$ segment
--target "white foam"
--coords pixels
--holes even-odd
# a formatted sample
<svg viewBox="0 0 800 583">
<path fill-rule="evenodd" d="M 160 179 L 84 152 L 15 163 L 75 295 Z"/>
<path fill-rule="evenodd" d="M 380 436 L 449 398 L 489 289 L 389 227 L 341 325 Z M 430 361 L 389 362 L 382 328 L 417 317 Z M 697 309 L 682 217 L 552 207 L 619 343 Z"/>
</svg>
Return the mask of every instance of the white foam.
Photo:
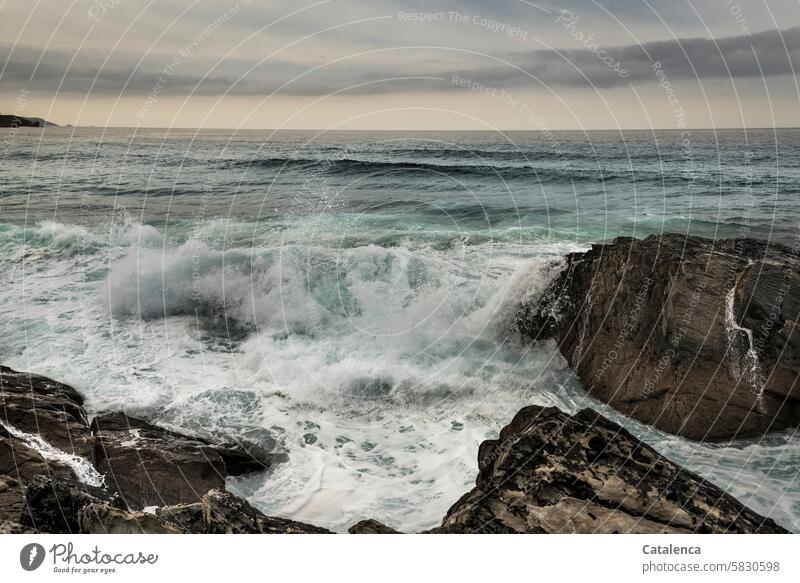
<svg viewBox="0 0 800 583">
<path fill-rule="evenodd" d="M 753 333 L 751 329 L 742 326 L 736 321 L 735 312 L 735 294 L 739 284 L 740 276 L 726 295 L 725 312 L 725 326 L 728 336 L 731 353 L 729 359 L 731 374 L 737 379 L 744 379 L 756 396 L 759 408 L 763 413 L 763 394 L 765 383 L 760 362 L 755 346 Z M 743 353 L 739 348 L 737 340 L 740 333 L 745 335 L 747 339 L 747 348 Z M 741 366 L 742 360 L 745 366 Z"/>
<path fill-rule="evenodd" d="M 39 453 L 43 458 L 69 467 L 81 482 L 88 485 L 100 487 L 104 485 L 104 478 L 86 458 L 65 452 L 51 445 L 39 436 L 25 432 L 4 423 L 0 422 L 1 426 L 10 434 L 29 448 Z"/>
<path fill-rule="evenodd" d="M 541 270 L 576 246 L 566 243 L 457 245 L 443 250 L 412 242 L 391 247 L 371 245 L 340 247 L 336 238 L 304 244 L 302 231 L 259 231 L 246 247 L 226 248 L 226 234 L 242 239 L 256 230 L 252 224 L 215 223 L 193 229 L 188 239 L 162 241 L 161 235 L 120 220 L 120 228 L 103 228 L 102 251 L 67 257 L 44 256 L 23 270 L 4 272 L 16 282 L 0 289 L 0 351 L 10 355 L 5 364 L 55 377 L 82 390 L 89 412 L 125 409 L 129 414 L 156 417 L 161 424 L 232 439 L 270 434 L 288 450 L 289 461 L 271 474 L 232 480 L 231 484 L 265 512 L 344 530 L 361 518 L 375 518 L 407 532 L 436 526 L 450 505 L 475 483 L 478 443 L 495 435 L 525 404 L 555 405 L 571 412 L 589 404 L 552 342 L 524 346 L 507 337 L 519 299 L 539 294 L 546 281 Z M 761 480 L 765 471 L 753 465 L 742 479 Z M 718 459 L 721 450 L 708 448 L 694 457 Z M 226 326 L 237 335 L 227 344 Z"/>
</svg>

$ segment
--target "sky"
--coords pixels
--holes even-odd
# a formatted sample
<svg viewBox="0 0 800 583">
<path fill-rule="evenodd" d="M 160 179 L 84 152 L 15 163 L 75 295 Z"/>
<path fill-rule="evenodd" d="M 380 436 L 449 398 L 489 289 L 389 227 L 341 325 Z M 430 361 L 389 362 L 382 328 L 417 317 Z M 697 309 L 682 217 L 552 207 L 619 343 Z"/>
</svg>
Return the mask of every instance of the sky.
<svg viewBox="0 0 800 583">
<path fill-rule="evenodd" d="M 800 2 L 796 0 L 417 0 L 238 0 L 0 0 L 0 113 L 42 117 L 62 125 L 271 129 L 312 129 L 557 130 L 654 128 L 667 129 L 798 126 L 800 91 L 794 68 L 800 69 Z"/>
</svg>

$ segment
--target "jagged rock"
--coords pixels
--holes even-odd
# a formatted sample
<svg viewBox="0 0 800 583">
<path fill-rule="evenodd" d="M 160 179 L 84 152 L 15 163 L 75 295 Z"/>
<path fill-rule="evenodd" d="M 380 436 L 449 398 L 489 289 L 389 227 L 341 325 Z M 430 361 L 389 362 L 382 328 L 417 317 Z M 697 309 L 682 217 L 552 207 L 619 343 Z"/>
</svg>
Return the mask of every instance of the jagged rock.
<svg viewBox="0 0 800 583">
<path fill-rule="evenodd" d="M 22 484 L 10 476 L 6 475 L 0 475 L 0 522 L 5 522 L 16 523 L 20 521 L 24 510 L 25 498 L 24 490 Z"/>
<path fill-rule="evenodd" d="M 91 504 L 102 503 L 110 507 L 122 509 L 123 505 L 119 497 L 108 492 L 102 488 L 90 486 L 76 481 L 56 479 L 45 476 L 40 476 L 33 479 L 28 485 L 26 491 L 26 499 L 27 511 L 23 513 L 21 523 L 41 533 L 60 534 L 77 533 L 81 532 L 79 521 L 80 510 Z"/>
<path fill-rule="evenodd" d="M 235 476 L 266 470 L 284 462 L 288 461 L 288 456 L 285 452 L 280 450 L 278 443 L 269 430 L 261 428 L 250 428 L 237 434 L 235 442 L 223 440 L 220 444 L 213 439 L 210 440 L 219 450 L 224 460 L 229 474 Z"/>
<path fill-rule="evenodd" d="M 9 433 L 6 428 L 0 425 L 0 474 L 11 476 L 20 481 L 23 485 L 35 477 L 41 475 L 50 475 L 63 478 L 74 479 L 76 474 L 66 465 L 44 457 L 35 449 L 29 447 L 18 437 Z"/>
<path fill-rule="evenodd" d="M 203 495 L 200 502 L 158 508 L 153 512 L 131 511 L 125 508 L 120 497 L 104 490 L 72 481 L 38 477 L 28 486 L 25 502 L 29 508 L 20 521 L 0 520 L 6 529 L 14 530 L 18 521 L 21 528 L 42 533 L 139 534 L 181 533 L 204 534 L 239 533 L 282 534 L 308 533 L 315 534 L 330 533 L 326 529 L 286 519 L 266 516 L 244 500 L 228 492 L 212 490 Z"/>
<path fill-rule="evenodd" d="M 226 476 L 264 469 L 264 464 L 242 452 L 212 445 L 203 440 L 157 427 L 145 421 L 118 413 L 96 416 L 91 426 L 96 439 L 95 459 L 97 469 L 105 476 L 108 487 L 120 494 L 131 509 L 141 509 L 147 506 L 164 506 L 197 501 L 210 489 L 223 489 Z M 229 463 L 235 472 L 230 472 Z"/>
<path fill-rule="evenodd" d="M 588 408 L 571 417 L 555 408 L 532 406 L 522 409 L 502 431 L 499 439 L 482 442 L 479 451 L 479 473 L 475 488 L 466 494 L 449 510 L 440 527 L 429 532 L 445 533 L 781 533 L 786 531 L 772 521 L 753 512 L 709 482 L 671 462 L 619 426 Z"/>
<path fill-rule="evenodd" d="M 800 249 L 746 239 L 717 241 L 680 235 L 661 235 L 639 240 L 624 238 L 567 256 L 566 266 L 540 298 L 522 307 L 517 320 L 522 333 L 533 339 L 553 338 L 588 392 L 627 415 L 669 432 L 701 441 L 753 436 L 800 425 L 800 333 L 796 324 L 800 318 Z"/>
<path fill-rule="evenodd" d="M 331 534 L 328 530 L 311 525 L 277 517 L 269 517 L 253 507 L 245 500 L 225 491 L 211 490 L 197 503 L 175 505 L 156 509 L 157 516 L 182 532 L 193 534 Z"/>
<path fill-rule="evenodd" d="M 0 534 L 35 534 L 35 531 L 32 529 L 19 523 L 14 522 L 10 521 L 0 521 Z"/>
<path fill-rule="evenodd" d="M 74 388 L 45 377 L 28 373 L 15 371 L 5 366 L 0 366 L 0 422 L 17 430 L 40 437 L 49 444 L 65 452 L 90 459 L 93 448 L 92 437 L 83 404 L 83 399 Z"/>
<path fill-rule="evenodd" d="M 357 522 L 347 530 L 351 534 L 403 534 L 398 531 L 387 526 L 373 519 L 368 519 Z"/>
<path fill-rule="evenodd" d="M 330 534 L 329 530 L 291 520 L 267 516 L 251 506 L 247 501 L 230 493 L 219 490 L 212 490 L 204 496 L 202 502 L 203 520 L 207 533 L 215 534 L 230 533 L 241 534 L 250 533 L 273 534 Z"/>
<path fill-rule="evenodd" d="M 78 512 L 77 521 L 81 533 L 94 534 L 177 534 L 183 531 L 169 524 L 153 514 L 136 511 L 128 511 L 113 507 L 106 503 L 92 503 L 82 507 Z"/>
</svg>

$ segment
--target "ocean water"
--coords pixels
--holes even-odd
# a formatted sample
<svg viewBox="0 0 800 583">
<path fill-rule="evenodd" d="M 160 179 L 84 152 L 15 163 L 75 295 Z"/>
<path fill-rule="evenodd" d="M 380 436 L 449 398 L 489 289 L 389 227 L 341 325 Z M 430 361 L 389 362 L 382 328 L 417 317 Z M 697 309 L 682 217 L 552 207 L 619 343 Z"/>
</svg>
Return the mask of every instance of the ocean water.
<svg viewBox="0 0 800 583">
<path fill-rule="evenodd" d="M 518 302 L 544 288 L 563 254 L 617 236 L 681 231 L 721 238 L 744 234 L 791 243 L 800 231 L 800 132 L 792 130 L 661 132 L 512 132 L 507 134 L 458 132 L 282 132 L 47 128 L 43 130 L 4 130 L 0 214 L 0 363 L 51 376 L 81 389 L 91 413 L 121 409 L 175 429 L 287 452 L 290 460 L 268 473 L 230 480 L 230 486 L 265 512 L 341 530 L 366 517 L 409 531 L 432 527 L 475 481 L 478 443 L 494 436 L 524 404 L 554 405 L 571 412 L 586 406 L 597 408 L 676 461 L 709 478 L 759 512 L 800 531 L 800 440 L 793 432 L 726 444 L 697 444 L 630 422 L 585 394 L 552 343 L 521 344 L 512 327 Z"/>
</svg>

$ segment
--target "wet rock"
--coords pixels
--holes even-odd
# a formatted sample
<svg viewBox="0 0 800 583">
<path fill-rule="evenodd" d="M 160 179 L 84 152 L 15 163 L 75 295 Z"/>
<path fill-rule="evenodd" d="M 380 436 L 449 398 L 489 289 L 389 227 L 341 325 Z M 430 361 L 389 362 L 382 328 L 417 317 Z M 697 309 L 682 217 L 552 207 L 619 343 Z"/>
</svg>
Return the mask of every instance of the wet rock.
<svg viewBox="0 0 800 583">
<path fill-rule="evenodd" d="M 8 521 L 4 521 L 0 520 L 0 534 L 35 534 L 34 530 L 19 523 Z"/>
<path fill-rule="evenodd" d="M 25 501 L 24 489 L 20 482 L 9 476 L 5 475 L 0 475 L 0 522 L 10 522 L 15 523 L 20 521 L 23 513 Z"/>
<path fill-rule="evenodd" d="M 122 500 L 104 489 L 87 485 L 76 481 L 56 479 L 44 475 L 35 478 L 28 484 L 25 497 L 27 509 L 23 514 L 21 523 L 41 533 L 60 534 L 77 533 L 81 532 L 79 517 L 82 509 L 92 504 L 102 503 L 112 508 L 123 509 Z"/>
<path fill-rule="evenodd" d="M 230 493 L 219 490 L 212 490 L 202 499 L 203 519 L 208 533 L 216 534 L 227 533 L 295 534 L 331 534 L 328 530 L 296 521 L 280 518 L 267 516 L 251 506 L 247 501 Z"/>
<path fill-rule="evenodd" d="M 93 450 L 92 437 L 83 404 L 83 399 L 74 388 L 45 377 L 24 372 L 19 372 L 0 365 L 0 423 L 4 424 L 26 433 L 39 436 L 49 444 L 62 451 L 90 459 Z"/>
<path fill-rule="evenodd" d="M 398 531 L 372 519 L 368 519 L 360 521 L 349 528 L 348 531 L 351 534 L 403 534 Z"/>
<path fill-rule="evenodd" d="M 261 428 L 248 428 L 237 433 L 236 441 L 232 441 L 221 439 L 211 439 L 207 441 L 215 444 L 225 462 L 229 475 L 236 476 L 267 470 L 281 463 L 288 461 L 288 455 L 281 448 L 269 430 Z"/>
<path fill-rule="evenodd" d="M 200 502 L 163 507 L 156 510 L 157 516 L 182 532 L 194 534 L 331 534 L 328 530 L 308 524 L 281 518 L 267 516 L 253 507 L 245 500 L 225 491 L 212 490 L 203 496 Z"/>
<path fill-rule="evenodd" d="M 83 507 L 78 511 L 77 520 L 81 533 L 96 534 L 175 534 L 183 532 L 164 521 L 154 514 L 136 511 L 128 511 L 113 507 L 106 503 L 92 503 Z"/>
<path fill-rule="evenodd" d="M 748 239 L 713 241 L 703 238 L 669 234 L 638 240 L 623 237 L 605 245 L 593 245 L 588 252 L 568 255 L 565 267 L 540 298 L 523 306 L 518 316 L 519 331 L 533 340 L 553 338 L 588 392 L 627 415 L 671 433 L 702 441 L 755 436 L 800 425 L 800 332 L 796 324 L 800 319 L 800 250 Z"/>
<path fill-rule="evenodd" d="M 441 527 L 430 532 L 463 533 L 772 533 L 786 532 L 782 527 L 750 510 L 709 482 L 673 463 L 614 423 L 588 408 L 571 417 L 555 408 L 532 406 L 522 409 L 502 431 L 499 440 L 484 441 L 479 448 L 479 473 L 475 488 L 463 496 L 448 512 Z"/>
<path fill-rule="evenodd" d="M 97 470 L 105 475 L 108 487 L 122 496 L 129 508 L 139 510 L 147 506 L 163 506 L 198 501 L 208 490 L 224 488 L 225 478 L 229 475 L 226 460 L 240 471 L 263 469 L 263 465 L 243 453 L 211 445 L 202 440 L 157 427 L 145 421 L 118 413 L 97 416 L 91 425 L 96 439 L 95 457 Z"/>
<path fill-rule="evenodd" d="M 73 471 L 66 465 L 45 457 L 38 451 L 28 445 L 16 435 L 12 435 L 4 426 L 0 424 L 0 473 L 13 477 L 24 485 L 35 477 L 41 475 L 49 475 L 63 478 L 72 479 L 76 477 Z"/>
</svg>

